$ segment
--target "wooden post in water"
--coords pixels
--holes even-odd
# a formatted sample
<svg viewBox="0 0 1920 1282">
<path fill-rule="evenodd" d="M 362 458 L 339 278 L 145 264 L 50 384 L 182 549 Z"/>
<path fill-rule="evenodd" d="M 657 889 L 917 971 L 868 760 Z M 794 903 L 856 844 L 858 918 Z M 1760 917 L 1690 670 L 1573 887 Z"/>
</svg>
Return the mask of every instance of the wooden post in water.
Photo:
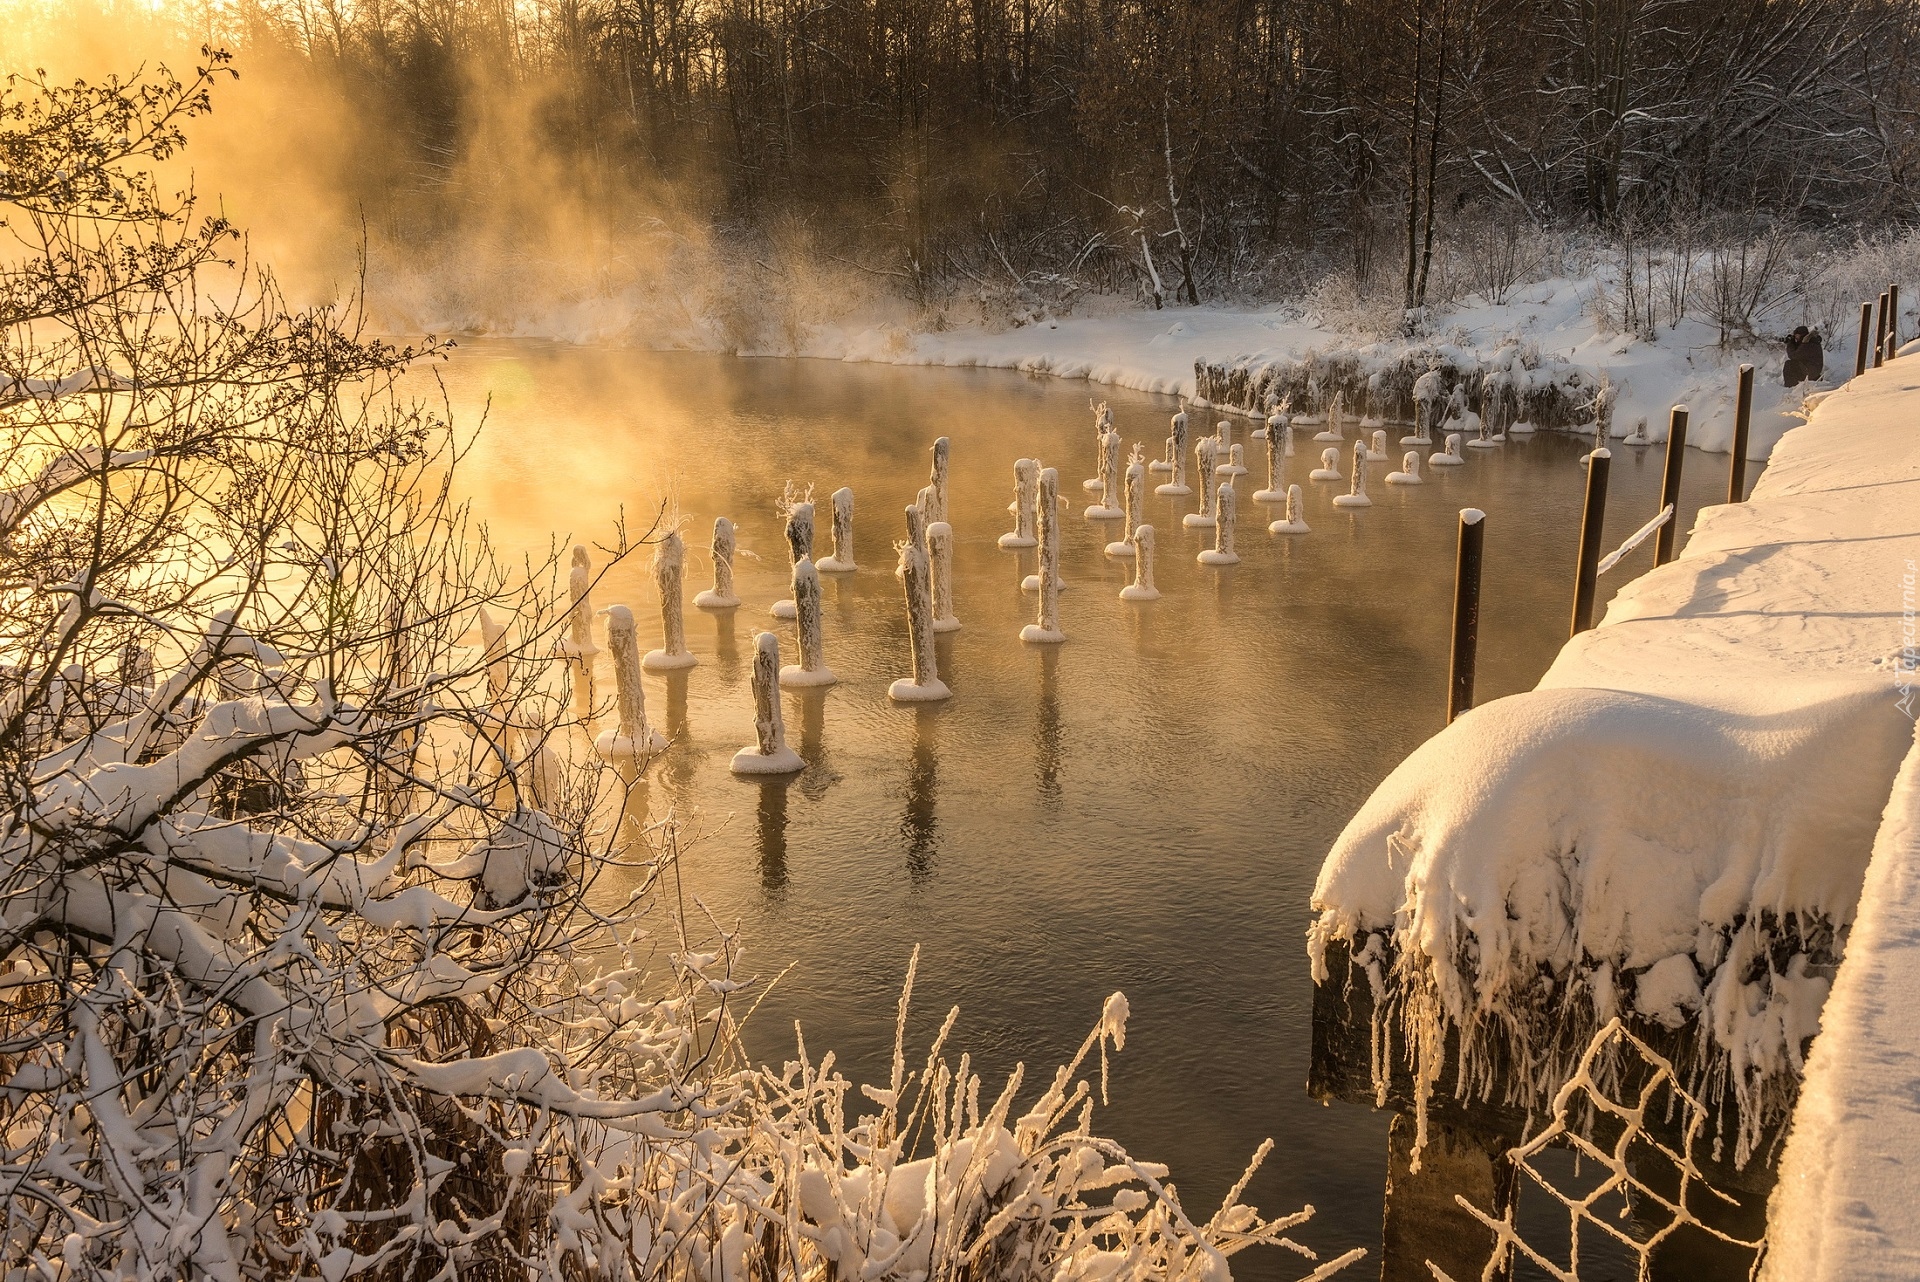
<svg viewBox="0 0 1920 1282">
<path fill-rule="evenodd" d="M 1582 517 L 1571 628 L 1571 636 L 1592 628 L 1595 596 L 1610 468 L 1610 451 L 1596 448 L 1589 456 L 1589 471 Z M 1743 366 L 1750 376 L 1751 366 Z"/>
<path fill-rule="evenodd" d="M 1674 515 L 1657 531 L 1654 563 L 1657 567 L 1673 559 L 1677 534 L 1679 493 L 1689 417 L 1688 407 L 1684 405 L 1672 406 L 1660 501 L 1661 507 L 1674 506 Z"/>
<path fill-rule="evenodd" d="M 1877 369 L 1883 364 L 1885 341 L 1887 335 L 1888 303 L 1888 293 L 1882 292 L 1878 298 L 1878 313 L 1875 328 L 1874 350 L 1872 364 Z"/>
<path fill-rule="evenodd" d="M 1739 367 L 1736 407 L 1736 421 L 1731 454 L 1728 499 L 1729 504 L 1743 502 L 1745 495 L 1745 469 L 1753 401 L 1754 367 L 1744 362 Z"/>
<path fill-rule="evenodd" d="M 1476 655 L 1482 556 L 1486 513 L 1476 508 L 1461 509 L 1460 515 L 1449 683 L 1448 718 L 1449 723 L 1472 706 Z"/>
<path fill-rule="evenodd" d="M 1862 303 L 1857 346 L 1855 376 L 1859 376 L 1865 372 L 1870 355 L 1869 344 L 1872 323 L 1873 303 Z"/>
</svg>

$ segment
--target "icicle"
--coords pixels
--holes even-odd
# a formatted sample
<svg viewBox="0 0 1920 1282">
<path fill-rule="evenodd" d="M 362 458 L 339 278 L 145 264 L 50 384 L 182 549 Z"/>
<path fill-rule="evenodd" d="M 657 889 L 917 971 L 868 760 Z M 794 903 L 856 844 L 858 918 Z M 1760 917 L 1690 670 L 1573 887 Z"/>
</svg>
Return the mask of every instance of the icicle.
<svg viewBox="0 0 1920 1282">
<path fill-rule="evenodd" d="M 700 609 L 717 610 L 736 608 L 741 602 L 734 589 L 733 563 L 736 551 L 736 540 L 734 526 L 730 519 L 723 516 L 715 519 L 711 547 L 714 572 L 714 584 L 712 588 L 701 592 L 695 597 L 694 604 Z"/>
<path fill-rule="evenodd" d="M 1186 480 L 1186 453 L 1188 441 L 1188 431 L 1187 416 L 1182 413 L 1173 417 L 1174 437 L 1172 447 L 1171 480 L 1156 487 L 1155 494 L 1163 496 L 1180 497 L 1192 494 Z"/>
<path fill-rule="evenodd" d="M 1388 460 L 1386 434 L 1384 430 L 1376 430 L 1372 434 L 1368 452 L 1369 461 L 1376 462 L 1382 462 Z"/>
<path fill-rule="evenodd" d="M 850 488 L 843 487 L 836 490 L 831 497 L 833 513 L 831 531 L 833 547 L 832 553 L 815 564 L 820 573 L 854 573 L 858 568 L 854 552 L 853 528 L 854 494 Z"/>
<path fill-rule="evenodd" d="M 1366 494 L 1366 475 L 1365 470 L 1369 455 L 1365 439 L 1355 439 L 1352 457 L 1349 494 L 1335 496 L 1333 506 L 1348 508 L 1363 508 L 1372 506 L 1370 497 Z"/>
<path fill-rule="evenodd" d="M 1289 487 L 1285 511 L 1285 516 L 1269 524 L 1268 531 L 1274 534 L 1304 534 L 1311 531 L 1304 518 L 1301 486 L 1296 484 Z"/>
<path fill-rule="evenodd" d="M 1122 509 L 1113 505 L 1114 500 L 1120 496 L 1120 438 L 1117 432 L 1109 430 L 1101 439 L 1100 476 L 1101 485 L 1095 502 L 1084 509 L 1083 516 L 1096 520 L 1121 519 L 1124 515 Z"/>
<path fill-rule="evenodd" d="M 1315 482 L 1332 482 L 1344 478 L 1338 466 L 1338 449 L 1330 447 L 1322 451 L 1321 466 L 1309 473 L 1309 480 Z"/>
<path fill-rule="evenodd" d="M 785 534 L 789 546 L 790 564 L 797 564 L 800 559 L 811 559 L 814 533 L 814 508 L 812 502 L 801 502 L 790 505 Z M 795 602 L 789 598 L 776 601 L 769 611 L 775 619 L 792 620 L 797 616 Z"/>
<path fill-rule="evenodd" d="M 1135 565 L 1133 581 L 1119 590 L 1121 599 L 1129 601 L 1149 601 L 1159 599 L 1160 594 L 1154 583 L 1153 568 L 1154 540 L 1154 526 L 1142 525 L 1134 529 L 1132 541 L 1135 546 Z"/>
<path fill-rule="evenodd" d="M 938 675 L 933 626 L 933 612 L 929 563 L 922 515 L 916 507 L 908 507 L 906 513 L 910 538 L 899 546 L 900 559 L 898 573 L 903 583 L 908 615 L 909 635 L 913 675 L 893 682 L 889 688 L 889 698 L 901 702 L 924 702 L 944 700 L 952 693 Z"/>
<path fill-rule="evenodd" d="M 1139 525 L 1143 514 L 1142 508 L 1146 474 L 1142 447 L 1137 442 L 1130 455 L 1123 488 L 1125 529 L 1131 531 Z M 1106 555 L 1120 559 L 1130 558 L 1135 554 L 1131 537 L 1108 543 L 1105 548 Z"/>
<path fill-rule="evenodd" d="M 929 523 L 948 521 L 950 439 L 943 436 L 936 439 L 931 449 L 933 457 L 930 477 L 931 503 L 928 510 Z"/>
<path fill-rule="evenodd" d="M 836 684 L 837 678 L 824 662 L 821 587 L 816 568 L 810 559 L 804 558 L 793 567 L 792 588 L 797 608 L 797 626 L 800 663 L 780 668 L 779 684 L 784 687 L 816 687 Z"/>
<path fill-rule="evenodd" d="M 1385 482 L 1390 485 L 1418 485 L 1423 483 L 1419 465 L 1419 456 L 1417 451 L 1407 451 L 1403 457 L 1402 470 L 1389 473 L 1385 478 Z"/>
<path fill-rule="evenodd" d="M 1055 498 L 1058 486 L 1057 474 L 1053 468 L 1042 470 L 1040 484 L 1040 556 L 1037 621 L 1022 628 L 1019 635 L 1023 641 L 1039 643 L 1060 643 L 1066 639 L 1059 625 L 1058 607 L 1059 585 L 1059 519 Z"/>
<path fill-rule="evenodd" d="M 1218 515 L 1214 547 L 1199 552 L 1196 559 L 1202 564 L 1216 566 L 1236 564 L 1240 560 L 1235 549 L 1234 534 L 1237 503 L 1234 486 L 1228 481 L 1222 480 L 1216 487 L 1216 506 Z"/>
<path fill-rule="evenodd" d="M 618 763 L 642 762 L 648 757 L 667 748 L 666 740 L 650 727 L 647 721 L 641 664 L 633 615 L 627 605 L 619 604 L 606 608 L 606 645 L 612 656 L 615 676 L 618 723 L 615 728 L 602 733 L 595 741 L 596 750 L 602 758 Z"/>
<path fill-rule="evenodd" d="M 654 573 L 660 598 L 664 643 L 662 649 L 649 651 L 643 659 L 643 667 L 650 671 L 678 670 L 695 666 L 699 660 L 687 648 L 685 640 L 683 606 L 683 579 L 684 545 L 677 531 L 669 531 L 656 548 L 653 560 Z"/>
<path fill-rule="evenodd" d="M 1196 444 L 1198 459 L 1197 471 L 1202 481 L 1200 493 L 1201 505 L 1197 512 L 1186 514 L 1183 518 L 1183 525 L 1190 528 L 1211 528 L 1217 523 L 1214 508 L 1217 458 L 1215 440 L 1211 437 L 1204 437 Z"/>
<path fill-rule="evenodd" d="M 953 533 L 950 525 L 944 521 L 937 521 L 928 525 L 926 531 L 932 586 L 933 615 L 931 628 L 937 633 L 956 631 L 963 626 L 953 612 Z"/>
<path fill-rule="evenodd" d="M 1453 466 L 1462 465 L 1465 461 L 1461 451 L 1461 436 L 1457 433 L 1447 434 L 1445 449 L 1429 455 L 1429 464 L 1435 466 Z"/>
<path fill-rule="evenodd" d="M 772 632 L 760 632 L 756 638 L 751 684 L 755 707 L 757 742 L 739 750 L 732 759 L 730 767 L 733 773 L 745 775 L 765 775 L 793 773 L 804 768 L 805 762 L 785 743 L 783 718 L 779 695 L 779 640 Z M 810 557 L 802 556 L 796 564 L 805 563 L 809 576 L 814 574 Z M 816 594 L 819 583 L 814 575 L 812 581 Z"/>
<path fill-rule="evenodd" d="M 1014 465 L 1016 485 L 1012 509 L 1015 514 L 1015 530 L 999 536 L 998 545 L 1003 548 L 1012 549 L 1032 547 L 1037 544 L 1036 528 L 1037 518 L 1036 508 L 1039 464 L 1031 458 L 1017 459 Z"/>
</svg>

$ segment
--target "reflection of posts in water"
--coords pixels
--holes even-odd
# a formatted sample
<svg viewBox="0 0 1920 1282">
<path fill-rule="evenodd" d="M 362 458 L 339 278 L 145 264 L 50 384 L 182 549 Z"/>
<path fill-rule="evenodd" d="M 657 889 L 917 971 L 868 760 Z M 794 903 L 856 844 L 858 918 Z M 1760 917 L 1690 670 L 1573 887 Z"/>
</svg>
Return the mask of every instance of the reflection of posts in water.
<svg viewBox="0 0 1920 1282">
<path fill-rule="evenodd" d="M 787 801 L 788 779 L 767 779 L 761 783 L 756 820 L 756 838 L 759 872 L 763 888 L 769 892 L 783 890 L 787 880 L 786 857 Z"/>
<path fill-rule="evenodd" d="M 1381 1282 L 1432 1282 L 1429 1261 L 1454 1279 L 1480 1279 L 1492 1253 L 1493 1235 L 1456 1201 L 1457 1195 L 1497 1216 L 1504 1215 L 1515 1188 L 1514 1169 L 1505 1156 L 1506 1143 L 1497 1137 L 1428 1120 L 1426 1140 L 1415 1167 L 1413 1151 L 1417 1128 L 1413 1117 L 1396 1113 L 1390 1123 L 1382 1243 Z M 1510 1276 L 1510 1268 L 1502 1267 L 1493 1276 L 1502 1280 Z"/>
<path fill-rule="evenodd" d="M 1062 720 L 1058 694 L 1058 650 L 1048 647 L 1040 653 L 1040 677 L 1036 696 L 1035 747 L 1036 789 L 1041 804 L 1056 809 L 1061 799 L 1060 775 L 1062 762 Z"/>
<path fill-rule="evenodd" d="M 905 841 L 908 873 L 917 882 L 932 875 L 938 851 L 938 820 L 936 810 L 937 770 L 936 715 L 930 710 L 922 710 L 916 715 L 914 740 L 905 793 L 905 805 L 899 829 Z"/>
<path fill-rule="evenodd" d="M 810 801 L 823 797 L 834 780 L 829 751 L 824 736 L 824 711 L 827 695 L 824 689 L 808 689 L 795 692 L 793 696 L 798 701 L 800 713 L 799 752 L 810 768 L 800 777 L 800 790 Z"/>
<path fill-rule="evenodd" d="M 642 862 L 652 857 L 645 847 L 645 836 L 650 806 L 650 780 L 648 775 L 634 772 L 630 766 L 622 765 L 619 772 L 623 787 L 620 796 L 621 811 L 617 824 L 617 838 L 612 844 L 613 857 L 620 862 Z"/>
</svg>

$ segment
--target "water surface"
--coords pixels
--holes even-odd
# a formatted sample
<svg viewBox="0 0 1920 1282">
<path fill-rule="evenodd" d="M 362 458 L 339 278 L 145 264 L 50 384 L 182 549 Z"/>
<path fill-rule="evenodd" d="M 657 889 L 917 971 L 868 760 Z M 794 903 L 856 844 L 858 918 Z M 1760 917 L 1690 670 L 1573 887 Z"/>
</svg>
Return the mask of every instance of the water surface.
<svg viewBox="0 0 1920 1282">
<path fill-rule="evenodd" d="M 1081 518 L 1095 455 L 1089 397 L 1111 402 L 1122 438 L 1158 456 L 1174 401 L 1040 376 L 472 342 L 440 370 L 463 418 L 490 413 L 464 483 L 501 544 L 544 550 L 553 538 L 611 544 L 617 512 L 638 532 L 669 502 L 687 519 L 689 599 L 710 574 L 703 550 L 716 514 L 740 526 L 739 611 L 713 616 L 688 607 L 692 673 L 647 680 L 650 714 L 674 738 L 649 787 L 652 814 L 672 808 L 701 833 L 684 856 L 685 889 L 748 941 L 750 968 L 767 979 L 791 965 L 747 1029 L 755 1055 L 776 1062 L 791 1053 L 795 1020 L 857 1080 L 885 1079 L 897 993 L 912 945 L 923 945 L 914 1024 L 921 1044 L 952 1004 L 963 1007 L 953 1043 L 987 1070 L 989 1090 L 1017 1060 L 1041 1081 L 1076 1047 L 1114 988 L 1127 992 L 1134 1012 L 1102 1127 L 1143 1157 L 1169 1164 L 1189 1210 L 1208 1215 L 1262 1137 L 1277 1143 L 1248 1197 L 1270 1214 L 1316 1204 L 1302 1238 L 1324 1252 L 1379 1244 L 1387 1116 L 1352 1106 L 1320 1107 L 1305 1096 L 1312 992 L 1303 941 L 1317 866 L 1348 817 L 1400 758 L 1443 725 L 1457 510 L 1474 505 L 1489 512 L 1479 699 L 1531 688 L 1565 638 L 1583 477 L 1580 441 L 1547 433 L 1471 456 L 1416 488 L 1385 487 L 1374 464 L 1370 511 L 1332 509 L 1334 486 L 1306 484 L 1321 447 L 1300 432 L 1292 479 L 1306 487 L 1309 536 L 1268 536 L 1266 510 L 1245 500 L 1264 480 L 1264 446 L 1248 441 L 1238 566 L 1214 570 L 1193 560 L 1212 535 L 1179 525 L 1197 501 L 1150 498 L 1162 600 L 1141 606 L 1116 597 L 1131 569 L 1101 551 L 1120 525 Z M 827 661 L 842 681 L 828 692 L 784 696 L 789 738 L 810 765 L 788 782 L 741 782 L 726 765 L 755 736 L 747 680 L 754 632 L 773 627 L 791 656 L 793 631 L 766 614 L 788 580 L 778 498 L 786 481 L 814 487 L 821 555 L 828 549 L 829 493 L 855 489 L 858 575 L 824 576 Z M 917 709 L 889 704 L 885 686 L 910 670 L 893 547 L 938 435 L 951 437 L 958 631 L 938 642 L 951 702 Z M 1075 509 L 1063 524 L 1063 647 L 1032 647 L 1016 639 L 1035 602 L 1017 586 L 1035 558 L 997 548 L 1018 455 L 1056 466 Z M 1608 547 L 1655 511 L 1662 451 L 1615 448 Z M 647 646 L 658 644 L 659 611 L 645 557 L 634 557 L 601 585 L 596 604 L 631 603 Z M 1725 458 L 1690 452 L 1682 524 L 1724 493 Z M 1241 1277 L 1293 1277 L 1299 1261 L 1269 1252 L 1238 1257 Z M 1601 600 L 1650 563 L 1651 541 L 1603 582 Z"/>
</svg>

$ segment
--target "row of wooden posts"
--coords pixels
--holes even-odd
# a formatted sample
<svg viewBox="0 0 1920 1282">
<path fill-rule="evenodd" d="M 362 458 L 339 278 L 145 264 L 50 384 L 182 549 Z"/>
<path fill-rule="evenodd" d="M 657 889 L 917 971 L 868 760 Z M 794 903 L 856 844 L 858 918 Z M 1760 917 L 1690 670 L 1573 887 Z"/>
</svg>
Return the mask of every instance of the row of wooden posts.
<svg viewBox="0 0 1920 1282">
<path fill-rule="evenodd" d="M 1479 599 L 1486 515 L 1475 507 L 1460 512 L 1447 717 L 1449 723 L 1472 706 L 1480 606 Z M 1570 637 L 1592 628 L 1611 456 L 1606 448 L 1590 452 L 1576 568 Z M 1661 489 L 1654 561 L 1656 567 L 1672 560 L 1676 550 L 1680 485 L 1689 418 L 1688 407 L 1676 404 L 1671 410 Z M 1870 354 L 1875 368 L 1892 359 L 1898 347 L 1898 285 L 1892 285 L 1873 303 L 1862 303 L 1856 376 L 1866 371 Z M 1739 365 L 1734 436 L 1732 441 L 1727 503 L 1744 502 L 1746 462 L 1754 394 L 1754 365 Z"/>
</svg>

